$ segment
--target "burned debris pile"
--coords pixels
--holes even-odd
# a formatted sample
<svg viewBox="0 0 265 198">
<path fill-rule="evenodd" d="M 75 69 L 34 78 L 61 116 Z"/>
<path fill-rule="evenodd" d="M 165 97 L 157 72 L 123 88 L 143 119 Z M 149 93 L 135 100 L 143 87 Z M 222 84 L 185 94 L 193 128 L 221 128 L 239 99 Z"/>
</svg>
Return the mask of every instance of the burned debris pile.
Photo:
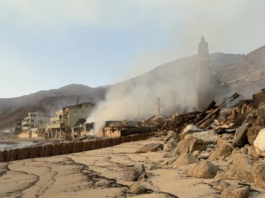
<svg viewBox="0 0 265 198">
<path fill-rule="evenodd" d="M 236 93 L 219 105 L 217 107 L 214 101 L 203 112 L 193 112 L 175 116 L 169 119 L 158 119 L 152 118 L 143 122 L 144 125 L 158 131 L 157 135 L 158 139 L 164 136 L 164 158 L 168 158 L 163 161 L 159 167 L 169 169 L 175 169 L 185 165 L 188 169 L 187 176 L 206 179 L 214 178 L 218 182 L 224 182 L 221 180 L 233 180 L 241 182 L 236 185 L 228 183 L 229 188 L 219 188 L 222 192 L 221 197 L 229 197 L 228 194 L 238 189 L 243 189 L 241 185 L 245 187 L 244 196 L 230 196 L 233 197 L 248 197 L 253 190 L 249 183 L 255 183 L 255 186 L 265 188 L 265 164 L 264 160 L 265 154 L 265 92 L 263 89 L 262 92 L 257 94 L 250 100 L 239 100 L 233 104 L 231 103 L 239 98 L 239 94 Z M 217 186 L 214 182 L 211 186 Z M 188 167 L 191 163 L 193 166 Z M 229 192 L 224 189 L 229 189 Z"/>
<path fill-rule="evenodd" d="M 146 120 L 142 121 L 142 125 L 146 127 L 150 127 L 154 131 L 175 130 L 173 131 L 180 132 L 184 128 L 190 124 L 196 125 L 197 126 L 204 130 L 214 129 L 218 132 L 233 131 L 245 120 L 247 115 L 253 108 L 253 100 L 242 100 L 234 107 L 230 107 L 229 104 L 240 96 L 237 92 L 218 106 L 216 104 L 213 100 L 204 111 L 196 111 L 183 114 L 179 115 L 174 114 L 171 118 L 159 118 L 159 119 L 154 116 Z"/>
<path fill-rule="evenodd" d="M 165 141 L 163 147 L 159 146 L 159 150 L 163 149 L 165 160 L 161 160 L 156 166 L 162 169 L 183 170 L 180 168 L 185 166 L 184 173 L 191 177 L 206 179 L 214 179 L 213 182 L 208 183 L 212 188 L 220 190 L 220 197 L 224 198 L 229 197 L 240 198 L 244 197 L 246 198 L 256 193 L 265 193 L 263 189 L 256 191 L 253 186 L 265 189 L 265 163 L 264 159 L 265 155 L 265 93 L 263 89 L 262 92 L 256 95 L 250 100 L 239 100 L 239 93 L 233 95 L 218 106 L 213 101 L 204 111 L 187 113 L 182 115 L 174 115 L 170 118 L 166 119 L 156 119 L 153 117 L 142 122 L 145 127 L 149 126 L 153 131 L 157 131 L 155 138 Z M 137 150 L 149 147 L 154 146 L 149 144 Z M 150 149 L 144 152 L 161 152 L 157 150 L 154 151 Z"/>
</svg>

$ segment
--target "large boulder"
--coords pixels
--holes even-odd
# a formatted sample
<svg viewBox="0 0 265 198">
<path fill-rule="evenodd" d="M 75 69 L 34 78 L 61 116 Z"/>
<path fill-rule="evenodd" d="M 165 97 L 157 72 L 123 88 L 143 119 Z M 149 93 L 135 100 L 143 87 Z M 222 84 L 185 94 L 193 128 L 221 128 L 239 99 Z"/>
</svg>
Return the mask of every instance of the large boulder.
<svg viewBox="0 0 265 198">
<path fill-rule="evenodd" d="M 133 183 L 130 187 L 130 192 L 134 194 L 141 194 L 146 192 L 146 188 L 144 186 L 137 182 Z"/>
<path fill-rule="evenodd" d="M 224 157 L 224 158 L 229 156 L 232 152 L 234 148 L 234 146 L 230 143 L 220 138 L 217 139 L 217 144 L 218 148 L 212 152 L 208 159 L 211 160 L 215 159 L 219 159 L 223 157 Z"/>
<path fill-rule="evenodd" d="M 248 129 L 250 125 L 249 123 L 243 123 L 236 131 L 234 138 L 233 145 L 239 147 L 243 147 L 244 145 L 248 143 L 247 136 Z"/>
<path fill-rule="evenodd" d="M 182 140 L 183 139 L 184 139 L 186 135 L 190 134 L 191 133 L 198 132 L 202 132 L 203 130 L 198 127 L 194 125 L 190 125 L 186 126 L 182 131 L 180 136 Z"/>
<path fill-rule="evenodd" d="M 232 185 L 228 184 L 230 183 L 220 180 L 222 181 L 219 180 L 217 181 L 213 184 L 213 188 L 216 189 L 221 190 L 222 191 Z"/>
<path fill-rule="evenodd" d="M 249 128 L 247 133 L 247 137 L 249 144 L 251 144 L 253 147 L 254 143 L 254 142 L 260 131 L 261 130 L 265 127 L 259 126 L 253 126 Z"/>
<path fill-rule="evenodd" d="M 148 144 L 136 150 L 138 151 L 135 152 L 139 153 L 143 153 L 152 152 L 163 150 L 164 147 L 163 144 L 157 143 L 150 143 L 152 144 Z"/>
<path fill-rule="evenodd" d="M 220 171 L 219 167 L 218 167 L 210 162 L 208 161 L 204 161 L 195 165 L 188 171 L 188 175 L 194 177 L 198 178 L 202 178 L 207 179 L 214 178 L 218 171 Z"/>
<path fill-rule="evenodd" d="M 229 187 L 224 189 L 221 195 L 221 198 L 248 198 L 250 191 L 249 186 L 231 186 Z"/>
<path fill-rule="evenodd" d="M 253 181 L 252 168 L 253 162 L 251 158 L 248 155 L 240 153 L 235 153 L 230 156 L 229 159 L 232 163 L 230 168 L 225 172 L 226 179 L 242 180 L 247 181 Z"/>
<path fill-rule="evenodd" d="M 215 130 L 208 130 L 210 131 L 198 132 L 191 133 L 185 136 L 185 140 L 186 139 L 190 137 L 194 137 L 199 140 L 201 140 L 205 142 L 205 144 L 208 144 L 216 142 L 216 141 L 218 137 L 218 135 Z"/>
<path fill-rule="evenodd" d="M 142 173 L 135 169 L 128 169 L 130 170 L 125 170 L 124 173 L 123 179 L 126 181 L 137 181 L 141 174 Z"/>
<path fill-rule="evenodd" d="M 256 138 L 254 142 L 254 146 L 255 146 L 257 153 L 263 156 L 265 156 L 265 128 L 261 130 Z"/>
<path fill-rule="evenodd" d="M 199 160 L 195 157 L 189 154 L 184 154 L 182 155 L 178 158 L 176 160 L 173 164 L 174 167 L 182 166 L 186 166 L 186 165 L 199 162 Z"/>
<path fill-rule="evenodd" d="M 177 146 L 177 142 L 175 138 L 173 138 L 168 141 L 167 142 L 164 148 L 164 150 L 169 151 L 175 150 L 175 149 Z"/>
<path fill-rule="evenodd" d="M 252 168 L 253 178 L 254 179 L 255 185 L 261 187 L 265 189 L 265 163 L 263 162 L 261 162 L 257 161 L 259 162 L 255 162 Z"/>
<path fill-rule="evenodd" d="M 177 148 L 176 147 L 175 152 L 181 154 L 185 154 L 192 153 L 192 152 L 197 150 L 201 150 L 205 149 L 205 144 L 204 142 L 193 137 L 189 137 L 191 138 L 184 139 L 179 142 Z"/>
</svg>

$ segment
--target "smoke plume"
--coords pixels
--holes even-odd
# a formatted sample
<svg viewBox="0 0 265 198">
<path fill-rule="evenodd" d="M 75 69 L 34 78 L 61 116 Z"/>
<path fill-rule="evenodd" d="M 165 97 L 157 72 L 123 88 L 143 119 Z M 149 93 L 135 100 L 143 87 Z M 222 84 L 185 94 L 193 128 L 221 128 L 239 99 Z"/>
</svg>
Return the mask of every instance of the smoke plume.
<svg viewBox="0 0 265 198">
<path fill-rule="evenodd" d="M 95 110 L 87 120 L 87 122 L 96 122 L 94 130 L 96 133 L 100 128 L 104 126 L 105 121 L 112 120 L 138 119 L 139 115 L 141 120 L 149 116 L 157 115 L 157 98 L 160 98 L 161 109 L 173 105 L 177 105 L 190 107 L 194 107 L 195 81 L 195 71 L 197 60 L 197 56 L 193 56 L 181 59 L 162 65 L 147 73 L 138 77 L 116 84 L 109 88 L 104 101 L 98 104 Z"/>
</svg>

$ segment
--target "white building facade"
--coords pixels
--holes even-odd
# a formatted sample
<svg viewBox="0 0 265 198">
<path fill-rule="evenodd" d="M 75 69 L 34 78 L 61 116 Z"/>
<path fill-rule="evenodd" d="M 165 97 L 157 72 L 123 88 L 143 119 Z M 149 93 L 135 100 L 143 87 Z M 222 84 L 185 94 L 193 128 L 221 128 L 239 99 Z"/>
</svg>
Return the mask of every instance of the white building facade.
<svg viewBox="0 0 265 198">
<path fill-rule="evenodd" d="M 43 114 L 45 113 L 39 112 L 29 112 L 26 116 L 22 121 L 21 123 L 22 127 L 22 131 L 29 131 L 36 130 L 41 126 L 45 124 L 49 123 L 50 119 L 50 116 Z"/>
</svg>

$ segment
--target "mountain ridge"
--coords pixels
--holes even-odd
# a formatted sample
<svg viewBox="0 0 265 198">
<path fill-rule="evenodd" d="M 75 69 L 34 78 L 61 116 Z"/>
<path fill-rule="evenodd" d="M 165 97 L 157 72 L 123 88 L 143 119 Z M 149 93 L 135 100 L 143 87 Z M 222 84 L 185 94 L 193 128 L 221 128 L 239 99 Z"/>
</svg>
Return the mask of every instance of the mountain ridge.
<svg viewBox="0 0 265 198">
<path fill-rule="evenodd" d="M 58 101 L 63 100 L 67 101 L 63 105 L 75 104 L 79 95 L 80 100 L 85 100 L 85 98 L 95 98 L 95 103 L 104 99 L 109 88 L 117 88 L 122 87 L 125 94 L 135 89 L 135 86 L 140 86 L 143 84 L 151 89 L 154 89 L 153 84 L 170 84 L 171 87 L 168 91 L 175 89 L 173 85 L 178 83 L 184 81 L 183 75 L 188 75 L 193 81 L 195 77 L 194 74 L 196 70 L 197 60 L 197 55 L 192 55 L 163 64 L 156 67 L 150 71 L 138 76 L 116 84 L 97 87 L 93 88 L 85 85 L 75 84 L 69 84 L 58 89 L 46 90 L 15 98 L 7 99 L 0 98 L 0 128 L 11 126 L 16 120 L 22 118 L 26 112 L 40 109 L 46 113 L 53 113 L 51 109 L 56 107 L 61 108 L 62 105 L 58 105 Z M 228 63 L 233 63 L 243 57 L 238 54 L 233 54 L 215 53 L 210 55 L 213 62 L 213 67 L 215 72 L 218 71 Z M 44 105 L 45 101 L 48 102 L 46 106 Z M 80 97 L 81 94 L 85 97 Z"/>
</svg>

